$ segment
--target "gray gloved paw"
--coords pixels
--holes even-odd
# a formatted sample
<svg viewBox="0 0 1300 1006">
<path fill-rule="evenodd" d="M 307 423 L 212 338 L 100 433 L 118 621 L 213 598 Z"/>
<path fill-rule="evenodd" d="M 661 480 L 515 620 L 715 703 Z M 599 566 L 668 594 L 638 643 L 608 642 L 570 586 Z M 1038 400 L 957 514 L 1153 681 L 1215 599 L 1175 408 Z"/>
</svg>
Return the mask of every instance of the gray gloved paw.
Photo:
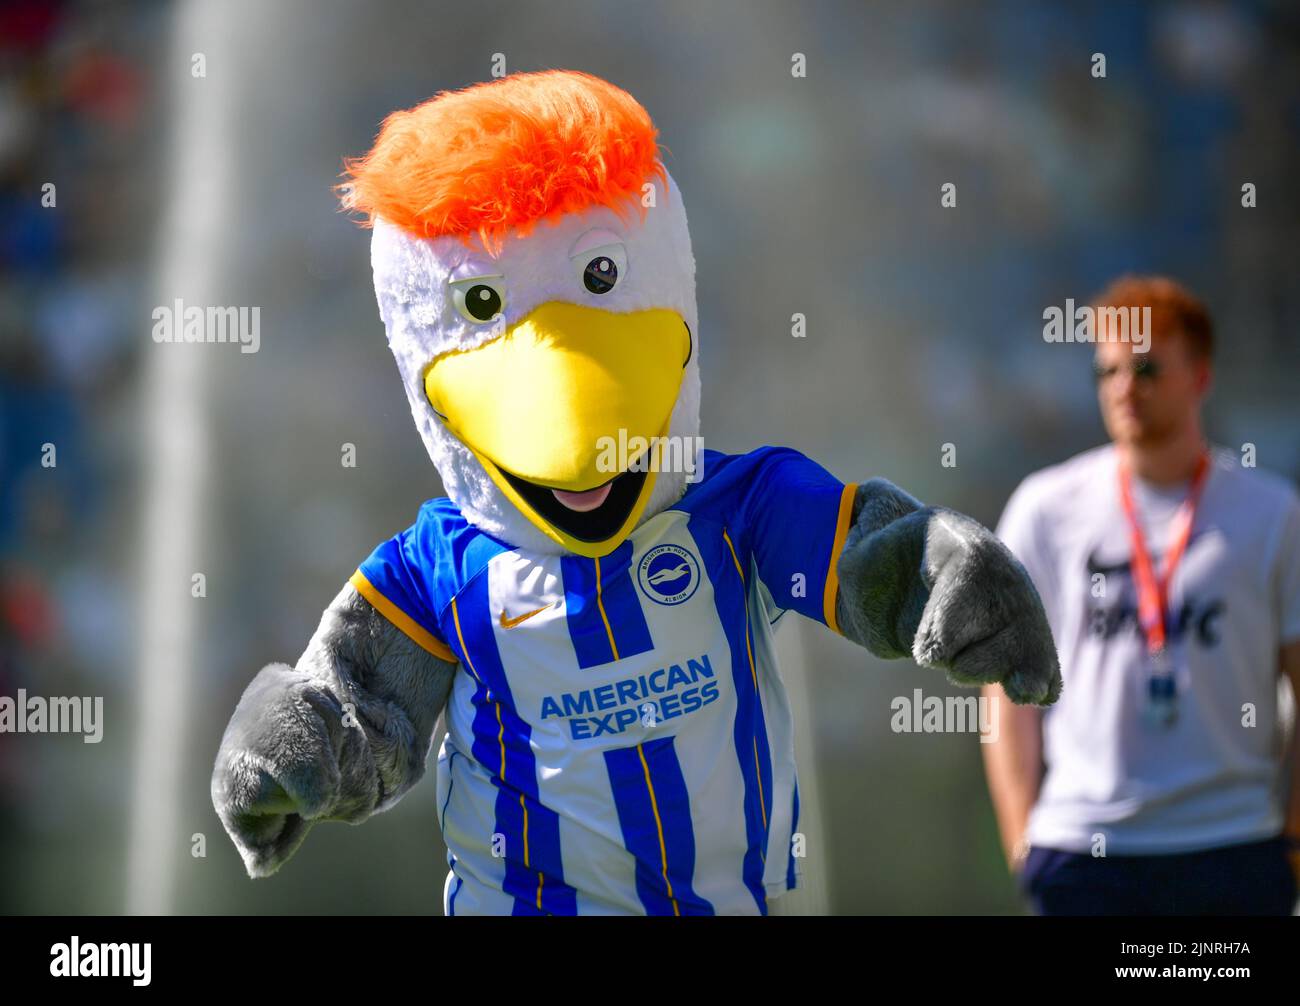
<svg viewBox="0 0 1300 1006">
<path fill-rule="evenodd" d="M 338 799 L 339 777 L 331 724 L 341 714 L 333 697 L 308 675 L 281 664 L 265 667 L 247 688 L 223 736 L 210 785 L 214 807 L 241 855 L 250 877 L 270 876 L 294 854 L 314 820 L 332 812 Z"/>
<path fill-rule="evenodd" d="M 920 664 L 945 670 L 951 682 L 966 685 L 1001 682 L 1008 697 L 1015 703 L 1047 705 L 1058 699 L 1062 684 L 1055 644 L 1042 602 L 1027 572 L 999 540 L 980 524 L 962 514 L 942 508 L 932 508 L 927 523 L 923 575 L 931 590 L 912 645 L 913 658 Z"/>
</svg>

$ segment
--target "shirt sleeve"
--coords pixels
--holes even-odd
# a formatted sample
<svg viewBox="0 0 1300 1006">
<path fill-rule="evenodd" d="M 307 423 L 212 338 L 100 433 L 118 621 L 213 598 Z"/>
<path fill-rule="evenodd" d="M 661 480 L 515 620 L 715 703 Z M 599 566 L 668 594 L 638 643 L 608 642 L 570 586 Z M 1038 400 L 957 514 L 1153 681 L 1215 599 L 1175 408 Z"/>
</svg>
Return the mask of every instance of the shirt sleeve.
<svg viewBox="0 0 1300 1006">
<path fill-rule="evenodd" d="M 790 448 L 763 448 L 748 482 L 745 515 L 758 576 L 778 611 L 792 609 L 839 632 L 834 608 L 838 586 L 836 566 L 847 535 L 856 485 L 841 483 L 818 464 Z"/>
<path fill-rule="evenodd" d="M 1030 481 L 1026 480 L 1019 485 L 1008 501 L 997 526 L 996 535 L 1027 570 L 1049 614 L 1054 610 L 1056 594 L 1055 568 L 1051 558 L 1050 548 L 1042 531 L 1042 515 Z"/>
<path fill-rule="evenodd" d="M 432 576 L 432 568 L 420 548 L 417 524 L 379 545 L 349 579 L 355 589 L 391 623 L 426 651 L 446 661 L 454 663 L 459 660 L 441 635 L 436 617 L 430 610 L 427 599 L 433 596 L 429 589 L 428 577 Z"/>
</svg>

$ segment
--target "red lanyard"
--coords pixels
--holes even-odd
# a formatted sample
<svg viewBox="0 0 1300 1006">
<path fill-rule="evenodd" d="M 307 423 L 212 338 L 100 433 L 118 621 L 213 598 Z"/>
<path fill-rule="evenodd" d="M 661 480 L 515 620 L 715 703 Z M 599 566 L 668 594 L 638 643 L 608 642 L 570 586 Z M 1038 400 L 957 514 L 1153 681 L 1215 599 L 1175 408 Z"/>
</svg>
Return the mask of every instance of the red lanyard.
<svg viewBox="0 0 1300 1006">
<path fill-rule="evenodd" d="M 1203 452 L 1197 463 L 1189 492 L 1175 516 L 1171 541 L 1161 575 L 1156 577 L 1132 499 L 1129 472 L 1122 460 L 1119 466 L 1119 489 L 1122 506 L 1129 525 L 1133 557 L 1132 563 L 1134 579 L 1138 595 L 1139 619 L 1146 637 L 1149 652 L 1157 654 L 1164 650 L 1166 637 L 1165 615 L 1169 585 L 1189 541 L 1196 510 L 1209 470 L 1209 452 Z"/>
</svg>

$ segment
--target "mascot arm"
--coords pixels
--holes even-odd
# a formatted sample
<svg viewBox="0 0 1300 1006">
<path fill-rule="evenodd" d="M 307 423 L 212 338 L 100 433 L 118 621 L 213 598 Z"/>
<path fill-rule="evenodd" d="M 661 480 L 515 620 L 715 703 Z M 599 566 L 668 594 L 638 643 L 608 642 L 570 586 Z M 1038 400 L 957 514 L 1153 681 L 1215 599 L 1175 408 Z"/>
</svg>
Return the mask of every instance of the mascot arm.
<svg viewBox="0 0 1300 1006">
<path fill-rule="evenodd" d="M 1056 649 L 1042 602 L 1026 570 L 994 535 L 973 519 L 949 509 L 924 505 L 884 479 L 873 479 L 857 487 L 848 534 L 837 564 L 836 617 L 842 634 L 884 659 L 911 656 L 918 664 L 945 670 L 950 681 L 966 686 L 1000 681 L 1013 703 L 1051 704 L 1060 694 L 1061 680 Z"/>
<path fill-rule="evenodd" d="M 313 823 L 329 819 L 357 823 L 391 806 L 422 777 L 436 721 L 447 700 L 456 667 L 416 645 L 348 584 L 327 608 L 317 630 L 295 669 L 279 663 L 266 666 L 247 687 L 224 733 L 211 780 L 212 799 L 221 821 L 240 853 L 250 877 L 270 876 L 293 855 Z"/>
</svg>

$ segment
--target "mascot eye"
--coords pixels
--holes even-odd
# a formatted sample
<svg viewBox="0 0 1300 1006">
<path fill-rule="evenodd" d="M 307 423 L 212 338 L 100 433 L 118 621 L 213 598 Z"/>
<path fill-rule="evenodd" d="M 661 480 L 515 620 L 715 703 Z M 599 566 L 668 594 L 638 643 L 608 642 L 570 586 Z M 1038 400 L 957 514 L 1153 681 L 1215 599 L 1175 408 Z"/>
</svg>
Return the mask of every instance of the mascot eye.
<svg viewBox="0 0 1300 1006">
<path fill-rule="evenodd" d="M 623 244 L 609 244 L 588 249 L 574 255 L 571 260 L 579 278 L 585 289 L 592 294 L 601 295 L 608 293 L 626 273 L 627 267 L 626 252 Z"/>
<path fill-rule="evenodd" d="M 476 324 L 490 321 L 498 316 L 504 309 L 504 285 L 502 276 L 481 276 L 451 282 L 451 287 L 454 304 L 459 313 L 468 320 Z"/>
</svg>

